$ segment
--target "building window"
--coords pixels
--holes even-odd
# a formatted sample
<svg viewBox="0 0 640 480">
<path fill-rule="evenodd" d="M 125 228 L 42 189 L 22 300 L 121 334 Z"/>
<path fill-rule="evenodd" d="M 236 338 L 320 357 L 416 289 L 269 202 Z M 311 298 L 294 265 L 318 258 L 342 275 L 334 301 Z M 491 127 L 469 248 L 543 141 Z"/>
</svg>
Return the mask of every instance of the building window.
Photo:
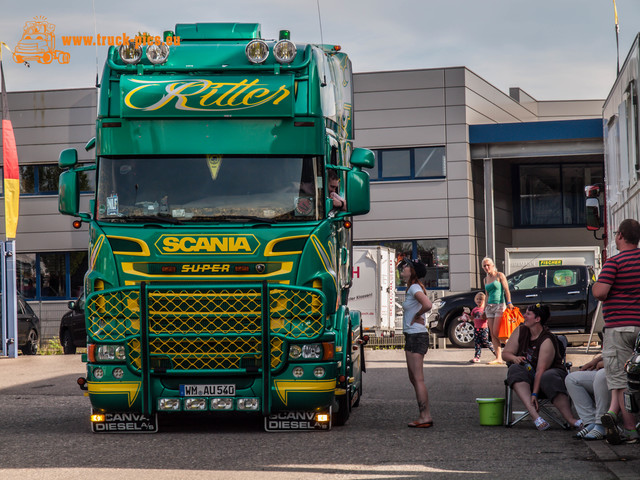
<svg viewBox="0 0 640 480">
<path fill-rule="evenodd" d="M 18 289 L 27 300 L 55 300 L 76 298 L 82 293 L 83 285 L 83 279 L 88 267 L 87 258 L 87 252 L 22 253 L 16 254 L 16 272 Z"/>
<path fill-rule="evenodd" d="M 441 179 L 446 177 L 446 158 L 444 145 L 437 147 L 427 147 L 396 149 L 374 150 L 376 158 L 376 162 L 373 169 L 368 170 L 371 180 L 377 181 L 424 179 Z"/>
<path fill-rule="evenodd" d="M 58 195 L 58 188 L 59 176 L 62 170 L 57 164 L 49 164 L 45 165 L 23 165 L 19 166 L 20 183 L 20 195 L 28 196 L 31 195 Z M 91 170 L 78 172 L 81 193 L 92 193 L 95 189 L 95 171 Z M 1 167 L 0 169 L 0 176 L 4 175 Z M 0 190 L 3 194 L 3 187 Z"/>
<path fill-rule="evenodd" d="M 585 185 L 603 183 L 603 166 L 596 164 L 539 164 L 537 165 L 520 165 L 516 167 L 514 195 L 514 226 L 519 227 L 552 227 L 585 226 L 585 212 L 584 189 Z"/>
<path fill-rule="evenodd" d="M 418 240 L 388 240 L 362 241 L 354 242 L 354 245 L 360 245 L 365 246 L 372 245 L 376 246 L 378 245 L 393 248 L 396 253 L 396 264 L 405 258 L 419 258 L 427 265 L 427 274 L 423 280 L 424 284 L 427 289 L 449 289 L 448 246 L 448 239 L 420 239 Z M 405 288 L 400 278 L 399 274 L 396 270 L 396 286 L 400 288 Z"/>
</svg>

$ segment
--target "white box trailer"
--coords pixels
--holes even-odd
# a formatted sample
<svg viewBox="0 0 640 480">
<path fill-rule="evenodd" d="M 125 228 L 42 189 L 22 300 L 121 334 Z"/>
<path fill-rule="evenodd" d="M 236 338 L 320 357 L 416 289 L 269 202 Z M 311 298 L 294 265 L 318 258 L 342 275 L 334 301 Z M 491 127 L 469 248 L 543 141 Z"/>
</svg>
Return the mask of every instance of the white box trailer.
<svg viewBox="0 0 640 480">
<path fill-rule="evenodd" d="M 504 273 L 508 275 L 522 269 L 540 266 L 557 265 L 586 265 L 594 267 L 596 274 L 600 272 L 601 268 L 601 256 L 600 247 L 596 246 L 572 246 L 570 247 L 529 247 L 505 248 L 505 260 Z"/>
<path fill-rule="evenodd" d="M 396 289 L 395 262 L 395 249 L 379 246 L 353 246 L 353 282 L 349 293 L 348 306 L 350 310 L 360 310 L 364 330 L 371 334 L 379 335 L 389 333 L 395 330 L 395 293 Z"/>
</svg>

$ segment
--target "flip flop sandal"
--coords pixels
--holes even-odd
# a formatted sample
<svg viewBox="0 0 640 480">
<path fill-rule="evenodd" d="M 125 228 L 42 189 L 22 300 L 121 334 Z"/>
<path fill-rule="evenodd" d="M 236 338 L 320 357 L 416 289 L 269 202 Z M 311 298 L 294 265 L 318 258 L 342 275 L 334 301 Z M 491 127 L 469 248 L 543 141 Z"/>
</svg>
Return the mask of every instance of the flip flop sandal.
<svg viewBox="0 0 640 480">
<path fill-rule="evenodd" d="M 408 427 L 413 428 L 428 428 L 433 427 L 433 421 L 429 421 L 429 422 L 420 423 L 412 422 L 408 424 Z"/>
<path fill-rule="evenodd" d="M 541 417 L 537 417 L 534 422 L 536 427 L 539 431 L 543 431 L 549 429 L 550 427 L 549 423 L 544 419 Z"/>
<path fill-rule="evenodd" d="M 605 413 L 601 418 L 602 424 L 606 431 L 605 435 L 607 442 L 613 445 L 618 445 L 623 443 L 622 433 L 620 428 L 617 424 L 617 417 L 609 413 Z"/>
</svg>

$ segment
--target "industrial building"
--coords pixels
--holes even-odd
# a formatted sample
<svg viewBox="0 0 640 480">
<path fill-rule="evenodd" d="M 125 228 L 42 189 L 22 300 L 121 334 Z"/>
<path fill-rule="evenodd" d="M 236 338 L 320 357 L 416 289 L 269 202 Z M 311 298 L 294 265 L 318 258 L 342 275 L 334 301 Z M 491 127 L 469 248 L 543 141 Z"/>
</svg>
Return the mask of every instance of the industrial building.
<svg viewBox="0 0 640 480">
<path fill-rule="evenodd" d="M 583 185 L 603 181 L 602 100 L 558 101 L 538 101 L 516 87 L 504 93 L 465 67 L 362 73 L 354 75 L 355 146 L 370 148 L 376 153 L 376 167 L 370 172 L 372 211 L 354 224 L 354 240 L 361 244 L 382 244 L 394 247 L 397 252 L 419 256 L 428 264 L 427 286 L 435 296 L 466 290 L 481 284 L 481 261 L 484 256 L 493 256 L 500 267 L 505 247 L 596 245 L 600 243 L 584 227 Z M 70 218 L 60 215 L 57 210 L 58 156 L 61 150 L 76 147 L 81 162 L 93 162 L 94 151 L 85 151 L 84 146 L 95 134 L 96 88 L 8 93 L 8 101 L 17 143 L 21 178 L 20 216 L 16 241 L 18 286 L 43 321 L 43 338 L 54 337 L 68 301 L 78 296 L 87 266 L 87 228 L 73 229 Z M 87 209 L 95 179 L 89 174 L 86 178 L 86 193 L 81 197 Z M 4 220 L 0 232 L 4 236 Z"/>
</svg>

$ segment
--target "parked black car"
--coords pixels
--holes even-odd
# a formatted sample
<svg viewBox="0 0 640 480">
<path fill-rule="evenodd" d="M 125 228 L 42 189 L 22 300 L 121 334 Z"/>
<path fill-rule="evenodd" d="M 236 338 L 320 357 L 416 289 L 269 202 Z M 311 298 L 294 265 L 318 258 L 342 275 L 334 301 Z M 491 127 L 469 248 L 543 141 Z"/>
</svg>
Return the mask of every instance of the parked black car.
<svg viewBox="0 0 640 480">
<path fill-rule="evenodd" d="M 61 320 L 59 335 L 60 335 L 60 342 L 63 348 L 64 354 L 72 354 L 76 353 L 76 348 L 81 347 L 86 347 L 86 340 L 87 336 L 86 332 L 84 308 L 85 304 L 84 293 L 77 300 L 68 302 L 70 311 L 65 314 Z"/>
<path fill-rule="evenodd" d="M 21 294 L 17 294 L 17 317 L 18 339 L 18 346 L 24 355 L 36 355 L 39 348 L 41 325 L 40 320 L 22 296 Z"/>
<path fill-rule="evenodd" d="M 555 265 L 524 269 L 511 274 L 507 278 L 513 304 L 521 309 L 523 313 L 527 306 L 537 303 L 545 303 L 550 307 L 551 316 L 547 324 L 554 333 L 589 333 L 598 302 L 591 294 L 591 288 L 595 280 L 595 273 L 592 267 L 571 265 Z M 434 302 L 433 312 L 428 319 L 431 332 L 443 337 L 448 337 L 453 344 L 460 347 L 473 347 L 473 324 L 466 321 L 462 315 L 464 307 L 475 308 L 474 297 L 480 289 L 469 292 L 442 297 Z"/>
</svg>

